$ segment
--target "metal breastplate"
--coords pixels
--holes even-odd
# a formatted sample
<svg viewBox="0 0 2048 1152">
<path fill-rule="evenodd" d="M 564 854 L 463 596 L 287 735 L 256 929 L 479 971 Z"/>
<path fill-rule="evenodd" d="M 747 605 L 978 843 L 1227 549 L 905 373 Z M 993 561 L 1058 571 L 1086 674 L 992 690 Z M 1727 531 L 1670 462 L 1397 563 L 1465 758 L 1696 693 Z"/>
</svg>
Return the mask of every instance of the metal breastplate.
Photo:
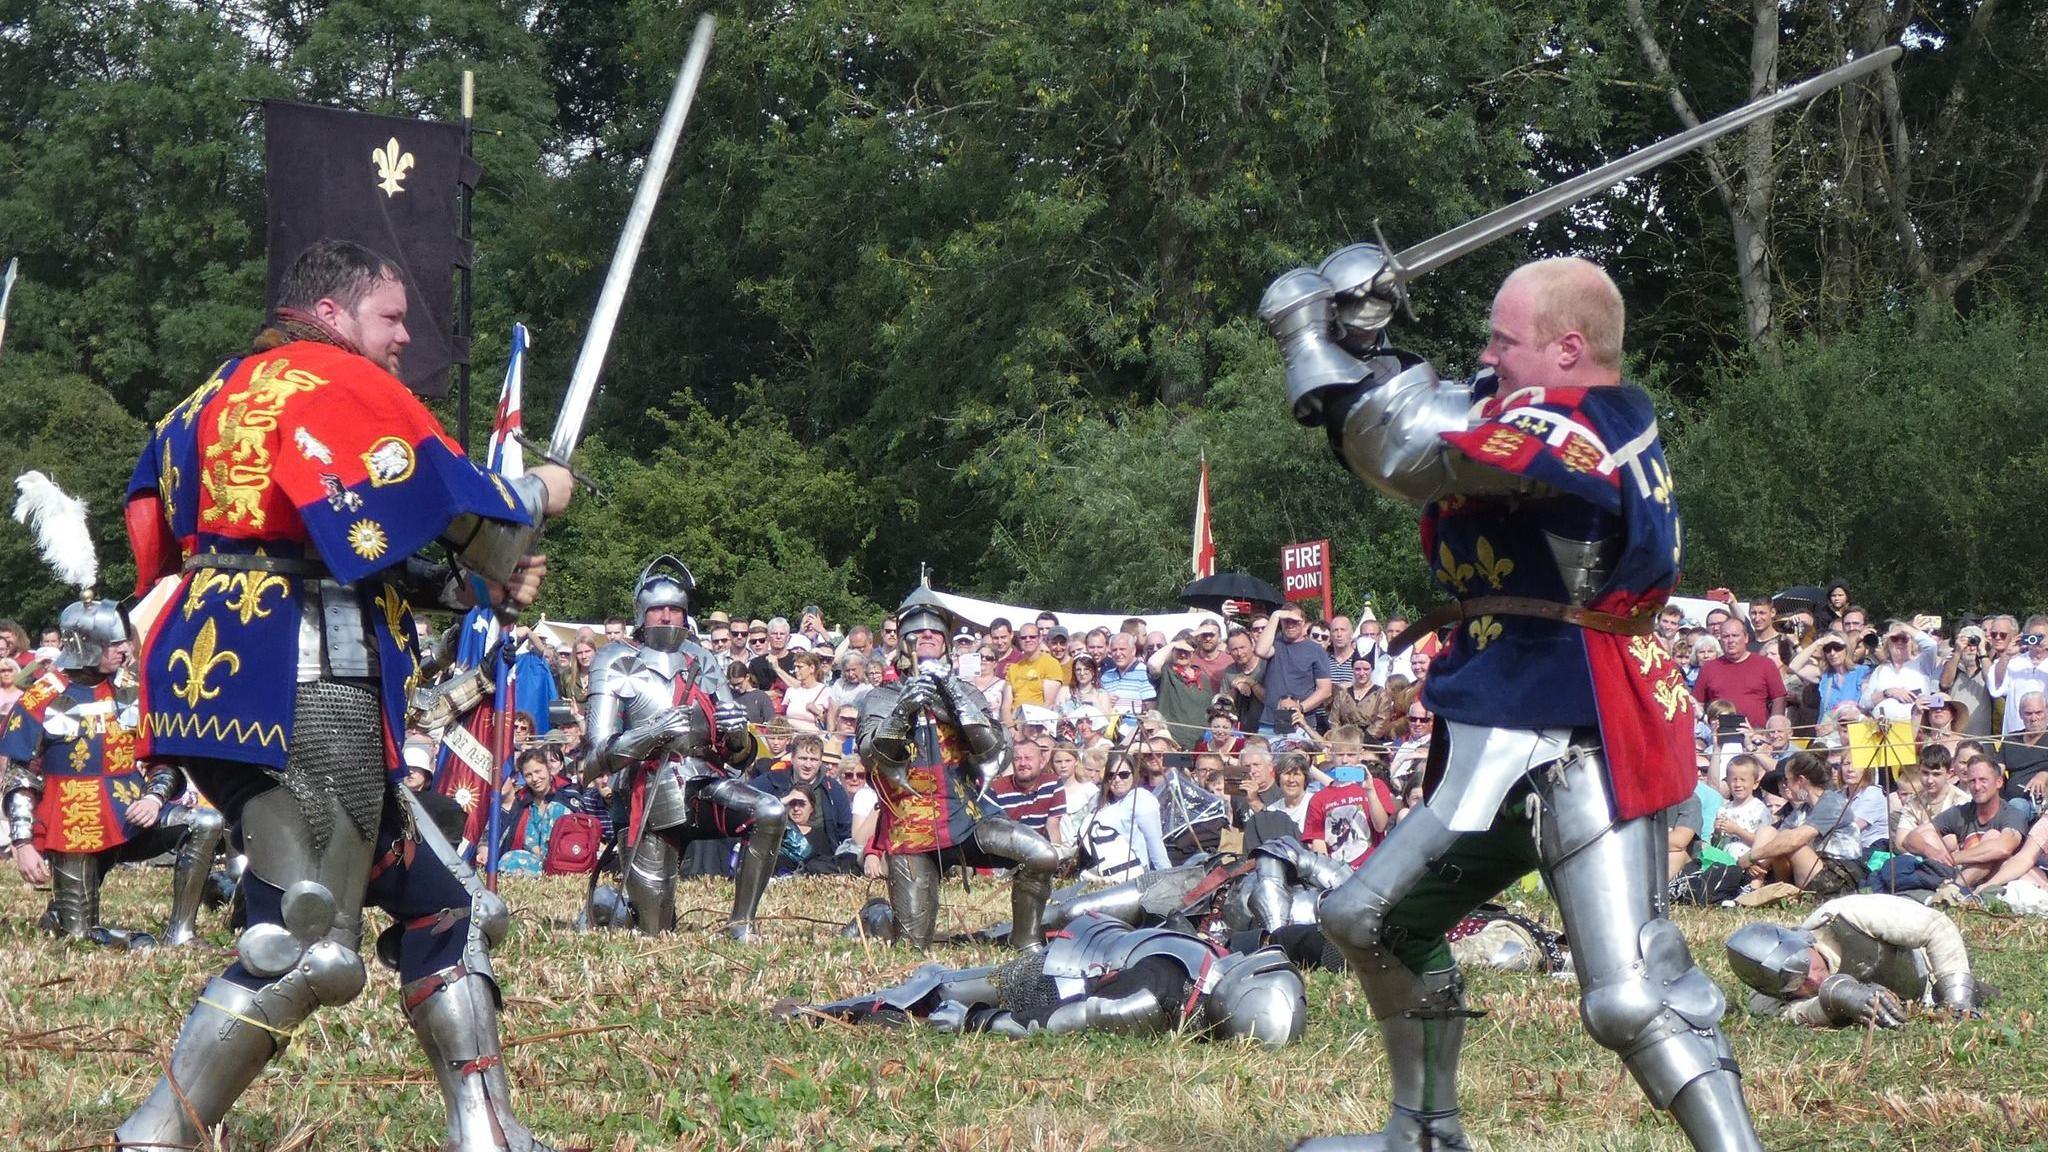
<svg viewBox="0 0 2048 1152">
<path fill-rule="evenodd" d="M 1586 541 L 1574 539 L 1545 530 L 1543 535 L 1556 564 L 1570 603 L 1582 607 L 1590 604 L 1609 581 L 1621 551 L 1622 541 L 1617 537 Z"/>
<path fill-rule="evenodd" d="M 378 674 L 377 647 L 358 590 L 330 579 L 302 581 L 297 674 L 297 680 L 302 683 L 326 678 L 349 679 L 371 679 Z"/>
<path fill-rule="evenodd" d="M 1064 934 L 1048 942 L 1044 974 L 1061 980 L 1092 979 L 1129 968 L 1146 959 L 1161 956 L 1171 958 L 1185 970 L 1191 979 L 1200 977 L 1217 955 L 1216 950 L 1193 936 L 1162 929 L 1131 929 L 1109 918 L 1090 915 L 1079 918 Z"/>
</svg>

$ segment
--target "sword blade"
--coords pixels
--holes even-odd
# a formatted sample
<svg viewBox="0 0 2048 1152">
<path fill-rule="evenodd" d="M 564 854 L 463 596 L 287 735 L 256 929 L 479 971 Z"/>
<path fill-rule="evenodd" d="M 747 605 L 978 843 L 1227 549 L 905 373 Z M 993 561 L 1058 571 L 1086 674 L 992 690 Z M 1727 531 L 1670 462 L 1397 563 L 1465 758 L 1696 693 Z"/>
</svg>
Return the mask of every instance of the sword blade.
<svg viewBox="0 0 2048 1152">
<path fill-rule="evenodd" d="M 707 14 L 699 19 L 687 54 L 645 165 L 587 332 L 576 360 L 548 447 L 548 457 L 565 465 L 572 458 L 589 405 L 597 391 L 599 376 L 637 258 L 708 57 L 716 22 Z"/>
<path fill-rule="evenodd" d="M 1465 223 L 1402 252 L 1394 259 L 1394 282 L 1403 284 L 1505 235 L 1547 217 L 1579 201 L 1773 113 L 1802 104 L 1831 89 L 1891 64 L 1902 55 L 1902 48 L 1894 45 L 1742 106 L 1557 185 Z"/>
</svg>

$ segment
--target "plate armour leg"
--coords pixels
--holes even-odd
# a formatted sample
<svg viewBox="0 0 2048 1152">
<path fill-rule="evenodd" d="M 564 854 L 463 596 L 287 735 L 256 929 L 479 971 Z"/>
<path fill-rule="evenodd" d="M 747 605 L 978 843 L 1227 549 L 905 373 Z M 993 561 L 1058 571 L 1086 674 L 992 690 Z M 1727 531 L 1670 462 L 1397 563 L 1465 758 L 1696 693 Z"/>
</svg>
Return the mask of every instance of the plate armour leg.
<svg viewBox="0 0 2048 1152">
<path fill-rule="evenodd" d="M 1012 875 L 1012 914 L 1010 943 L 1019 950 L 1043 944 L 1045 909 L 1052 889 L 1052 878 L 1061 863 L 1057 850 L 1042 833 L 1014 819 L 1001 816 L 988 816 L 977 822 L 973 833 L 976 846 L 991 854 L 1016 861 L 1017 866 Z"/>
<path fill-rule="evenodd" d="M 1458 1058 L 1465 1030 L 1464 984 L 1455 964 L 1419 975 L 1394 956 L 1386 941 L 1386 917 L 1458 838 L 1433 809 L 1423 806 L 1397 825 L 1359 871 L 1325 897 L 1318 911 L 1322 928 L 1358 976 L 1380 1030 L 1392 1077 L 1392 1107 L 1386 1128 L 1377 1133 L 1327 1137 L 1298 1142 L 1295 1152 L 1460 1152 L 1470 1147 L 1457 1113 Z"/>
<path fill-rule="evenodd" d="M 448 1111 L 446 1148 L 451 1152 L 550 1152 L 517 1118 L 512 1109 L 500 1044 L 498 994 L 487 960 L 467 953 L 463 964 L 411 982 L 400 991 L 414 1031 L 433 1069 Z"/>
<path fill-rule="evenodd" d="M 892 854 L 887 857 L 887 881 L 890 903 L 903 938 L 919 951 L 928 950 L 936 925 L 940 874 L 936 857 L 930 854 Z"/>
<path fill-rule="evenodd" d="M 755 938 L 754 922 L 760 902 L 773 876 L 787 824 L 787 816 L 782 800 L 736 780 L 721 780 L 711 786 L 709 794 L 714 803 L 751 818 L 752 824 L 735 877 L 734 903 L 728 923 L 728 933 L 734 940 L 747 941 Z"/>
<path fill-rule="evenodd" d="M 680 862 L 677 846 L 663 832 L 645 831 L 633 848 L 625 870 L 624 885 L 637 928 L 642 934 L 655 935 L 672 929 L 675 916 L 675 886 Z"/>
<path fill-rule="evenodd" d="M 173 946 L 189 943 L 196 937 L 196 918 L 205 897 L 213 860 L 224 837 L 224 821 L 220 813 L 211 809 L 195 809 L 185 823 L 186 831 L 177 851 L 172 879 L 172 902 L 170 915 L 166 923 L 163 943 Z"/>
<path fill-rule="evenodd" d="M 1664 917 L 1661 905 L 1667 836 L 1661 815 L 1616 822 L 1600 753 L 1587 750 L 1538 775 L 1538 791 L 1544 804 L 1539 849 L 1551 891 L 1556 894 L 1581 992 L 1581 1015 L 1593 1039 L 1618 1053 L 1653 1105 L 1672 1112 L 1694 1147 L 1702 1152 L 1763 1152 L 1744 1100 L 1734 1053 L 1717 1027 L 1726 1003 L 1718 986 L 1695 966 L 1680 930 Z"/>
<path fill-rule="evenodd" d="M 61 935 L 75 939 L 83 938 L 100 923 L 100 895 L 103 863 L 95 854 L 53 851 L 48 858 L 52 884 L 51 910 L 54 920 L 53 929 Z"/>
</svg>

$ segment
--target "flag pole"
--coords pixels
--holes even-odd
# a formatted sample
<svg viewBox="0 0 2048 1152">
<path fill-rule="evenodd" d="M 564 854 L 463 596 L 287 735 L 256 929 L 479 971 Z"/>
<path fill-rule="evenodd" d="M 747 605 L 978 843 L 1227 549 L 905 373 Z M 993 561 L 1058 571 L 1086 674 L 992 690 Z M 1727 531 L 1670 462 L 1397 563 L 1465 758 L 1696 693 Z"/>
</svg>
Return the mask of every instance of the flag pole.
<svg viewBox="0 0 2048 1152">
<path fill-rule="evenodd" d="M 469 451 L 471 432 L 471 355 L 468 346 L 472 337 L 472 266 L 474 259 L 472 227 L 472 187 L 463 181 L 460 185 L 460 236 L 463 258 L 458 267 L 458 304 L 456 341 L 464 351 L 457 365 L 458 418 L 458 443 L 465 453 Z M 473 71 L 464 70 L 462 80 L 461 99 L 462 153 L 466 168 L 472 157 L 472 132 L 475 87 Z"/>
<path fill-rule="evenodd" d="M 18 272 L 18 257 L 10 259 L 3 277 L 0 277 L 0 346 L 4 346 L 7 310 Z"/>
</svg>

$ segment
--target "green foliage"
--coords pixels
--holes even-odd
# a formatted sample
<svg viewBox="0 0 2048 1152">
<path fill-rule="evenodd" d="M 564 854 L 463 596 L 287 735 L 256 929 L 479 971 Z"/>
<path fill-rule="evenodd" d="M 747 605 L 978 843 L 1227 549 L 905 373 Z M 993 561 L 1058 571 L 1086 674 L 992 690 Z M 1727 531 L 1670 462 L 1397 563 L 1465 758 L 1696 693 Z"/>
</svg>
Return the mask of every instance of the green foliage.
<svg viewBox="0 0 2048 1152">
<path fill-rule="evenodd" d="M 121 513 L 126 483 L 147 429 L 124 411 L 105 390 L 83 377 L 55 370 L 45 359 L 13 356 L 0 361 L 0 460 L 7 461 L 7 480 L 31 469 L 44 472 L 69 494 L 87 503 L 100 567 L 99 593 L 125 598 L 133 586 L 134 574 Z M 58 584 L 36 551 L 32 532 L 11 522 L 0 524 L 0 587 L 8 591 L 4 612 L 31 628 L 55 622 L 59 608 L 77 598 L 77 590 Z M 11 512 L 15 495 L 11 482 L 4 487 L 5 507 Z"/>
<path fill-rule="evenodd" d="M 2037 608 L 2048 601 L 2048 582 L 2026 538 L 2042 469 L 2048 466 L 2048 376 L 2040 365 L 2036 324 L 2008 309 L 1993 309 L 1918 336 L 1898 314 L 1873 316 L 1863 327 L 1829 342 L 1810 338 L 1786 347 L 1782 364 L 1716 373 L 1706 401 L 1665 432 L 1685 516 L 1688 589 L 1727 585 L 1746 592 L 1841 577 L 1874 613 Z"/>
<path fill-rule="evenodd" d="M 880 610 L 856 591 L 859 556 L 874 536 L 874 512 L 854 476 L 819 450 L 802 445 L 756 391 L 736 418 L 720 418 L 687 395 L 678 396 L 671 414 L 651 410 L 644 418 L 658 429 L 658 448 L 643 456 L 594 441 L 579 459 L 605 496 L 576 500 L 563 520 L 549 526 L 545 548 L 574 562 L 553 567 L 540 607 L 559 618 L 590 619 L 630 612 L 633 581 L 647 560 L 666 551 L 685 560 L 700 585 L 700 602 L 748 615 L 790 614 L 796 604 L 817 603 L 832 620 L 872 620 Z"/>
</svg>

